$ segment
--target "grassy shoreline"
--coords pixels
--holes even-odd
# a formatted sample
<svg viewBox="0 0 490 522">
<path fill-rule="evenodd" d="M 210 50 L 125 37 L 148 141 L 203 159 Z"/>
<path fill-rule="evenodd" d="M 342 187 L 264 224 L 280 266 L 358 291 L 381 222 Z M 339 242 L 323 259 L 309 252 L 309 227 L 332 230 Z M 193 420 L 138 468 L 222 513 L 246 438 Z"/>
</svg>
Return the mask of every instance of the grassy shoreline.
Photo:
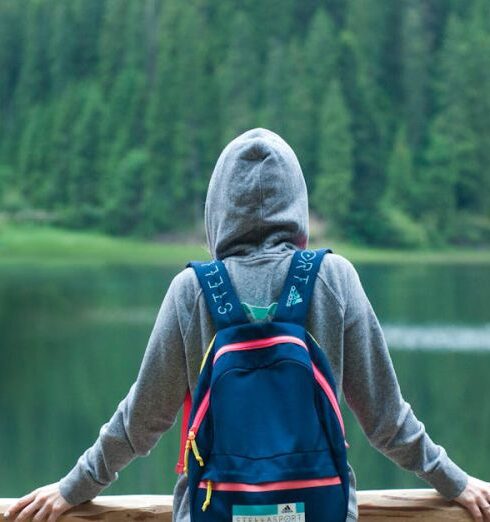
<svg viewBox="0 0 490 522">
<path fill-rule="evenodd" d="M 172 242 L 162 243 L 145 241 L 132 238 L 115 238 L 92 232 L 82 232 L 37 226 L 0 224 L 0 264 L 62 264 L 85 265 L 103 264 L 124 265 L 146 265 L 163 266 L 182 264 L 191 259 L 202 260 L 210 259 L 205 242 L 200 243 Z M 354 263 L 435 263 L 439 264 L 452 263 L 472 263 L 485 264 L 490 263 L 490 248 L 479 249 L 458 247 L 424 250 L 410 250 L 379 248 L 370 248 L 332 239 L 317 243 L 310 243 L 309 248 L 330 247 L 336 253 L 346 257 Z"/>
</svg>

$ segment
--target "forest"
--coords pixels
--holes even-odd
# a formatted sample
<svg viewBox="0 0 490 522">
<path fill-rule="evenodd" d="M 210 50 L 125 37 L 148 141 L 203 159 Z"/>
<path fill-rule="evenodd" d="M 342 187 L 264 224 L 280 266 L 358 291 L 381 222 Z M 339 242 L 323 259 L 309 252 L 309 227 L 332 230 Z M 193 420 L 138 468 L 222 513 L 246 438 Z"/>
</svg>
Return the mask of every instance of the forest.
<svg viewBox="0 0 490 522">
<path fill-rule="evenodd" d="M 264 126 L 280 134 L 296 152 L 307 183 L 312 213 L 328 226 L 329 234 L 366 244 L 402 247 L 490 245 L 490 3 L 486 0 L 241 0 L 1 0 L 0 9 L 0 215 L 11 219 L 39 222 L 67 228 L 96 230 L 112 234 L 153 238 L 170 233 L 185 234 L 202 227 L 206 188 L 216 160 L 227 142 L 248 128 Z"/>
</svg>

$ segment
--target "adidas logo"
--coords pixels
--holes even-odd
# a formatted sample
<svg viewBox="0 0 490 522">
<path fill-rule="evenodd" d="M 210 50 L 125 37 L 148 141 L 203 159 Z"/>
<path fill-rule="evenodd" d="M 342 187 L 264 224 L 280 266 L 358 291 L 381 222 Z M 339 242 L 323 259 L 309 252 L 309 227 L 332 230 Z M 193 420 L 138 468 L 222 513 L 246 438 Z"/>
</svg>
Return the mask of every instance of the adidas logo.
<svg viewBox="0 0 490 522">
<path fill-rule="evenodd" d="M 289 505 L 286 505 L 283 509 L 282 507 L 281 514 L 286 513 L 293 513 L 293 511 Z"/>
<path fill-rule="evenodd" d="M 300 303 L 303 302 L 303 301 L 299 293 L 294 285 L 292 285 L 288 296 L 286 306 L 289 307 Z"/>
</svg>

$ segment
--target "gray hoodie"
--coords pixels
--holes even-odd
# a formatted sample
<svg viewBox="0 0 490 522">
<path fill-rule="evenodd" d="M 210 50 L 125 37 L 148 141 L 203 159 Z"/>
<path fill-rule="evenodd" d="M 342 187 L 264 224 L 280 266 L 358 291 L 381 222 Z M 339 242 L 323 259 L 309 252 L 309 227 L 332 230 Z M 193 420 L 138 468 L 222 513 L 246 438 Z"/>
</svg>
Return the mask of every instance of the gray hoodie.
<svg viewBox="0 0 490 522">
<path fill-rule="evenodd" d="M 298 161 L 293 151 L 281 137 L 266 129 L 258 128 L 247 131 L 228 144 L 219 157 L 210 181 L 205 206 L 205 223 L 208 246 L 212 257 L 223 260 L 240 300 L 255 306 L 265 307 L 276 301 L 283 286 L 292 255 L 296 249 L 307 247 L 309 229 L 307 187 Z M 372 445 L 400 466 L 415 473 L 449 499 L 459 496 L 467 483 L 467 474 L 449 459 L 444 449 L 432 441 L 401 394 L 382 330 L 352 262 L 334 253 L 325 255 L 318 274 L 308 315 L 307 328 L 326 351 L 338 387 Z M 198 379 L 201 359 L 215 333 L 197 278 L 192 268 L 185 268 L 174 277 L 164 298 L 146 349 L 137 378 L 109 421 L 102 426 L 96 442 L 85 451 L 71 471 L 60 482 L 61 495 L 71 504 L 78 504 L 93 498 L 118 477 L 118 472 L 136 457 L 148 455 L 163 434 L 174 425 L 188 386 L 193 392 Z M 174 490 L 174 522 L 190 522 L 187 478 L 180 474 Z M 349 521 L 357 519 L 354 471 L 350 467 Z"/>
</svg>

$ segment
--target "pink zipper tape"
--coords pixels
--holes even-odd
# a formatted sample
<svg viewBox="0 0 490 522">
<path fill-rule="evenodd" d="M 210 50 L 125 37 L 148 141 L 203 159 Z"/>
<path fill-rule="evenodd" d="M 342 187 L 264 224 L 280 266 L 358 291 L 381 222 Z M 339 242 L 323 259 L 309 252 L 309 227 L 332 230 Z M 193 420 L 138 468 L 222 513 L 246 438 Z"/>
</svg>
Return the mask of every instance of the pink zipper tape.
<svg viewBox="0 0 490 522">
<path fill-rule="evenodd" d="M 231 351 L 238 351 L 265 348 L 282 343 L 292 343 L 302 347 L 308 350 L 305 342 L 298 338 L 293 336 L 282 335 L 284 336 L 277 336 L 266 338 L 250 341 L 239 342 L 225 345 L 218 350 L 213 360 L 213 365 L 223 355 Z"/>
<path fill-rule="evenodd" d="M 341 427 L 345 439 L 345 429 L 340 409 L 335 394 L 333 390 L 325 378 L 318 369 L 315 364 L 312 363 L 313 371 L 315 378 L 322 388 L 330 401 L 331 405 L 335 412 Z"/>
<path fill-rule="evenodd" d="M 339 485 L 341 482 L 339 475 L 334 477 L 330 477 L 314 479 L 280 481 L 276 482 L 268 482 L 260 484 L 255 484 L 228 482 L 212 482 L 212 489 L 216 491 L 232 491 L 255 492 L 274 491 L 292 489 L 297 489 L 315 487 Z M 199 488 L 207 489 L 207 481 L 200 481 Z"/>
<path fill-rule="evenodd" d="M 210 399 L 210 395 L 211 389 L 209 388 L 206 393 L 201 402 L 196 413 L 191 430 L 197 431 L 209 407 Z"/>
</svg>

